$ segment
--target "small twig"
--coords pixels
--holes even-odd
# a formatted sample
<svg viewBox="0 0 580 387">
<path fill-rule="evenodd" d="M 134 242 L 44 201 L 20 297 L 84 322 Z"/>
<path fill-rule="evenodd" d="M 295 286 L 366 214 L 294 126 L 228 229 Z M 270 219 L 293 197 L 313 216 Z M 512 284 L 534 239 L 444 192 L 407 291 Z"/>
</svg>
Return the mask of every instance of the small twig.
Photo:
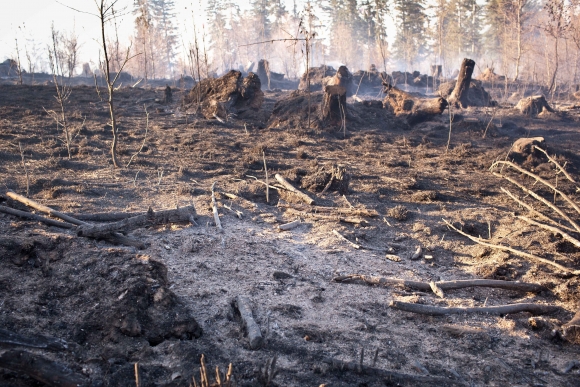
<svg viewBox="0 0 580 387">
<path fill-rule="evenodd" d="M 278 191 L 280 188 L 270 185 L 260 180 L 256 177 L 251 175 L 246 175 L 246 177 L 253 178 L 257 182 L 264 185 L 267 185 L 267 187 Z"/>
<path fill-rule="evenodd" d="M 580 248 L 580 241 L 558 228 L 538 222 L 524 216 L 515 216 L 519 219 L 523 220 L 528 223 L 550 231 L 556 234 L 560 234 L 563 238 L 577 247 Z"/>
<path fill-rule="evenodd" d="M 561 216 L 573 226 L 576 231 L 580 232 L 580 226 L 561 210 L 556 206 L 544 198 L 540 196 L 533 191 L 527 188 L 513 179 L 507 176 L 494 172 L 493 171 L 494 176 L 501 177 L 507 180 L 513 184 L 517 186 L 523 191 L 537 200 L 541 202 L 553 210 Z"/>
<path fill-rule="evenodd" d="M 554 267 L 566 273 L 569 273 L 573 275 L 580 275 L 580 270 L 572 270 L 561 265 L 557 263 L 544 258 L 505 246 L 499 245 L 494 244 L 486 242 L 479 238 L 470 235 L 458 229 L 451 224 L 447 220 L 443 219 L 447 226 L 462 235 L 481 245 L 488 247 L 513 253 L 513 254 L 532 261 L 537 261 Z"/>
<path fill-rule="evenodd" d="M 269 186 L 268 173 L 265 156 L 265 152 L 263 151 L 262 151 L 264 165 L 266 184 L 266 202 L 269 203 Z"/>
<path fill-rule="evenodd" d="M 537 216 L 543 220 L 551 223 L 568 231 L 575 232 L 575 230 L 569 227 L 560 224 L 556 221 L 536 210 L 531 206 L 519 199 L 513 194 L 508 190 L 502 187 L 501 186 L 501 190 L 512 199 L 525 208 L 533 214 Z"/>
<path fill-rule="evenodd" d="M 137 362 L 135 363 L 134 364 L 134 371 L 135 377 L 136 387 L 141 387 L 140 374 L 139 367 L 139 363 Z"/>
<path fill-rule="evenodd" d="M 142 151 L 145 145 L 146 140 L 148 132 L 149 122 L 149 114 L 146 107 L 145 106 L 146 119 L 146 123 L 145 134 L 141 146 L 137 152 L 131 157 L 126 167 L 127 168 L 129 167 L 135 157 L 139 155 Z"/>
<path fill-rule="evenodd" d="M 232 207 L 227 205 L 228 204 L 223 204 L 223 207 L 227 209 L 236 214 L 236 216 L 240 219 L 242 219 L 243 215 L 243 213 L 241 211 L 233 209 Z"/>
<path fill-rule="evenodd" d="M 28 169 L 27 169 L 24 156 L 24 153 L 20 142 L 19 141 L 19 146 L 22 163 L 25 172 L 26 178 L 26 197 L 30 196 L 29 195 L 30 182 L 29 177 Z"/>
<path fill-rule="evenodd" d="M 223 230 L 219 217 L 219 215 L 216 201 L 215 196 L 215 186 L 216 182 L 215 181 L 212 185 L 211 189 L 212 197 L 212 208 L 214 219 L 216 226 L 220 231 Z"/>
<path fill-rule="evenodd" d="M 543 149 L 539 147 L 535 144 L 533 147 L 546 155 L 546 156 L 550 162 L 554 163 L 560 172 L 563 173 L 566 178 L 570 181 L 575 184 L 577 184 L 577 183 L 568 173 L 556 160 L 549 156 L 547 152 Z"/>
</svg>

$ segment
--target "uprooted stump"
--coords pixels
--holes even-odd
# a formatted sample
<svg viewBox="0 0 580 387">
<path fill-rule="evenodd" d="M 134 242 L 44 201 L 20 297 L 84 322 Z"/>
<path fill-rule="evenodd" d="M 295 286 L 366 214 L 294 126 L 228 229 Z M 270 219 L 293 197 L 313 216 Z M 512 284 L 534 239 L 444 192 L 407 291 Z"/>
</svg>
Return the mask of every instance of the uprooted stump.
<svg viewBox="0 0 580 387">
<path fill-rule="evenodd" d="M 346 111 L 347 107 L 346 102 L 346 96 L 347 92 L 346 88 L 339 85 L 330 85 L 325 87 L 320 112 L 320 118 L 324 126 L 328 125 L 333 126 L 338 126 L 346 120 Z"/>
<path fill-rule="evenodd" d="M 205 79 L 200 82 L 192 89 L 187 97 L 185 102 L 191 104 L 199 102 L 203 116 L 208 119 L 217 117 L 224 120 L 230 113 L 239 114 L 249 110 L 259 110 L 264 100 L 264 95 L 261 89 L 261 82 L 259 77 L 253 73 L 249 73 L 247 77 L 243 77 L 240 71 L 232 70 L 220 78 L 211 78 Z"/>
<path fill-rule="evenodd" d="M 307 73 L 309 78 L 310 86 L 310 91 L 321 91 L 325 85 L 326 80 L 325 78 L 334 76 L 336 74 L 336 70 L 333 67 L 324 65 L 319 67 L 313 67 L 309 68 L 308 73 L 305 72 L 302 76 L 298 88 L 300 90 L 308 90 L 308 84 Z"/>
<path fill-rule="evenodd" d="M 533 137 L 531 138 L 521 138 L 515 141 L 510 152 L 510 155 L 518 155 L 519 157 L 524 158 L 535 155 L 539 156 L 539 152 L 536 151 L 534 147 L 536 146 L 545 149 L 546 145 L 543 137 Z"/>
<path fill-rule="evenodd" d="M 528 116 L 536 116 L 541 113 L 545 110 L 553 113 L 554 111 L 549 105 L 543 95 L 538 95 L 536 96 L 531 96 L 520 100 L 515 107 L 521 113 Z"/>
<path fill-rule="evenodd" d="M 319 168 L 313 173 L 302 178 L 301 185 L 302 188 L 312 192 L 320 192 L 335 191 L 344 194 L 348 193 L 349 186 L 351 178 L 345 167 L 338 165 L 332 165 L 332 167 L 330 168 L 323 166 Z"/>
<path fill-rule="evenodd" d="M 388 109 L 398 117 L 405 118 L 409 125 L 413 125 L 427 120 L 437 115 L 441 115 L 448 105 L 447 101 L 441 97 L 428 99 L 419 97 L 390 86 L 386 85 L 386 96 L 383 100 L 383 107 Z"/>
</svg>

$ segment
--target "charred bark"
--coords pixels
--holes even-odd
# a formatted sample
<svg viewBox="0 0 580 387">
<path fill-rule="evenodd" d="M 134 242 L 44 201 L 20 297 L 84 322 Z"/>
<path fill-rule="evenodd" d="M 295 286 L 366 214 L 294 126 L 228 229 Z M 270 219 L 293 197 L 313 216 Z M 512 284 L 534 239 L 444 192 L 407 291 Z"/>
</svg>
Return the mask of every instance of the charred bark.
<svg viewBox="0 0 580 387">
<path fill-rule="evenodd" d="M 346 118 L 346 90 L 344 87 L 337 85 L 333 85 L 329 86 L 326 86 L 322 101 L 321 110 L 321 119 L 324 124 L 333 126 L 340 125 Z"/>
<path fill-rule="evenodd" d="M 465 58 L 462 63 L 459 73 L 456 85 L 448 100 L 449 104 L 453 104 L 457 107 L 466 108 L 469 106 L 468 99 L 468 93 L 472 75 L 474 70 L 475 65 L 475 61 L 471 59 Z"/>
</svg>

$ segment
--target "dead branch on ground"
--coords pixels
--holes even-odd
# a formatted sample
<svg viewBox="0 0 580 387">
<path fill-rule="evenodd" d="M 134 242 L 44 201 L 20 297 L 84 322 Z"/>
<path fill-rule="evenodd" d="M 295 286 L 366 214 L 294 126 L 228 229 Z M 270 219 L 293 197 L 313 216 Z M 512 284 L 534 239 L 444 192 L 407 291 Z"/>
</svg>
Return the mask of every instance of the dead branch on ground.
<svg viewBox="0 0 580 387">
<path fill-rule="evenodd" d="M 0 329 L 0 344 L 6 345 L 27 347 L 59 351 L 66 350 L 68 346 L 65 340 L 57 338 L 37 335 L 33 336 L 27 336 L 23 335 L 3 329 Z"/>
<path fill-rule="evenodd" d="M 310 207 L 298 204 L 294 204 L 286 203 L 280 201 L 277 206 L 281 208 L 286 208 L 301 211 L 305 213 L 314 214 L 332 214 L 352 216 L 373 217 L 377 217 L 378 215 L 377 211 L 360 208 L 329 207 L 319 206 L 312 206 Z"/>
<path fill-rule="evenodd" d="M 475 279 L 471 280 L 438 281 L 434 283 L 438 288 L 445 291 L 449 290 L 460 289 L 471 287 L 485 287 L 536 293 L 546 290 L 546 288 L 537 284 L 514 281 L 493 280 L 483 279 Z M 406 288 L 424 291 L 429 291 L 433 290 L 431 284 L 427 282 L 416 281 L 392 278 L 354 274 L 352 275 L 346 275 L 333 278 L 333 282 L 346 283 L 365 283 L 370 285 L 391 286 L 401 286 Z"/>
<path fill-rule="evenodd" d="M 310 205 L 314 205 L 315 203 L 314 199 L 313 199 L 306 194 L 296 188 L 283 177 L 281 175 L 277 174 L 276 173 L 275 178 L 284 188 L 285 188 L 289 191 L 297 195 L 301 200 Z"/>
<path fill-rule="evenodd" d="M 441 307 L 430 305 L 410 303 L 398 301 L 391 301 L 388 305 L 392 308 L 409 312 L 434 316 L 441 316 L 453 314 L 465 314 L 484 313 L 498 315 L 513 314 L 523 312 L 528 312 L 532 314 L 546 314 L 554 312 L 561 308 L 553 305 L 548 305 L 528 303 L 523 303 L 485 307 Z"/>
<path fill-rule="evenodd" d="M 509 252 L 520 257 L 533 261 L 540 262 L 554 267 L 568 274 L 576 275 L 580 275 L 580 270 L 572 270 L 561 265 L 557 263 L 541 257 L 528 253 L 506 246 L 499 245 L 486 242 L 482 239 L 477 237 L 472 236 L 458 229 L 451 224 L 447 220 L 443 219 L 447 226 L 462 235 L 481 245 L 495 249 Z"/>
<path fill-rule="evenodd" d="M 23 211 L 18 210 L 8 207 L 4 206 L 0 206 L 0 212 L 17 216 L 22 218 L 41 222 L 51 226 L 70 229 L 74 228 L 73 224 L 58 221 L 35 214 Z"/>
<path fill-rule="evenodd" d="M 253 318 L 251 306 L 250 301 L 247 297 L 241 296 L 237 296 L 234 302 L 234 306 L 239 312 L 245 329 L 248 336 L 250 348 L 254 350 L 262 346 L 263 340 L 260 328 Z"/>
</svg>

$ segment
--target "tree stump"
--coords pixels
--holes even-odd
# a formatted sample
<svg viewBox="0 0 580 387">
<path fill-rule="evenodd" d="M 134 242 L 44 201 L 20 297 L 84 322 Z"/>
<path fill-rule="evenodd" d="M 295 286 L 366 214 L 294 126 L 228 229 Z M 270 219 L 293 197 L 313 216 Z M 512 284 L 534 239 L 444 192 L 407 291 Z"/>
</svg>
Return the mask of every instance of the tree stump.
<svg viewBox="0 0 580 387">
<path fill-rule="evenodd" d="M 441 97 L 429 99 L 419 98 L 393 87 L 388 86 L 385 91 L 387 94 L 383 101 L 383 107 L 391 110 L 396 116 L 405 118 L 410 125 L 413 125 L 425 121 L 434 116 L 442 114 L 445 109 L 448 105 L 447 101 Z"/>
<path fill-rule="evenodd" d="M 257 74 L 260 79 L 261 83 L 263 87 L 267 86 L 267 90 L 271 88 L 270 77 L 270 72 L 269 63 L 266 59 L 261 59 L 258 63 Z"/>
<path fill-rule="evenodd" d="M 325 86 L 325 90 L 323 96 L 321 108 L 321 119 L 323 123 L 333 125 L 340 125 L 345 118 L 346 120 L 346 90 L 343 86 L 336 85 Z"/>
<path fill-rule="evenodd" d="M 466 108 L 469 106 L 468 99 L 468 95 L 469 87 L 471 83 L 471 79 L 474 69 L 475 65 L 475 61 L 471 59 L 465 58 L 462 63 L 458 76 L 457 82 L 454 89 L 451 94 L 448 100 L 449 104 L 453 104 L 457 107 Z"/>
<path fill-rule="evenodd" d="M 355 91 L 355 86 L 353 80 L 353 76 L 350 72 L 346 66 L 340 66 L 335 74 L 327 84 L 329 86 L 340 86 L 346 89 L 346 96 L 352 96 Z"/>
</svg>

